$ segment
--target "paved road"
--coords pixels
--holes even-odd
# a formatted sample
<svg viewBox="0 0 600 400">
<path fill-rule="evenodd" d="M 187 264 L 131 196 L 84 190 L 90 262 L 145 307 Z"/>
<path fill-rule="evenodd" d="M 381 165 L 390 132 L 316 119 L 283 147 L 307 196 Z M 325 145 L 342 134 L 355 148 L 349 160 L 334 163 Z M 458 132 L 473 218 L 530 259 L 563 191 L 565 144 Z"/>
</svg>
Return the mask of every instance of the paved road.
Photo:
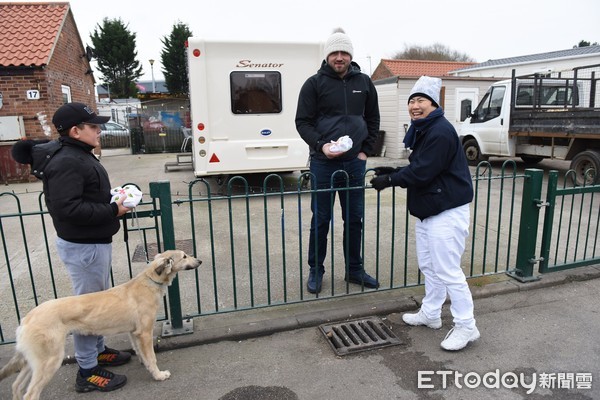
<svg viewBox="0 0 600 400">
<path fill-rule="evenodd" d="M 130 382 L 123 388 L 109 394 L 94 393 L 79 395 L 73 391 L 76 365 L 64 365 L 43 393 L 43 399 L 156 399 L 259 400 L 324 399 L 332 400 L 391 399 L 600 399 L 600 345 L 595 334 L 600 330 L 600 267 L 585 268 L 548 275 L 536 283 L 523 284 L 507 279 L 484 285 L 472 282 L 474 292 L 477 323 L 482 335 L 479 341 L 456 353 L 443 351 L 439 346 L 452 322 L 446 306 L 443 315 L 444 327 L 440 330 L 406 326 L 401 321 L 402 312 L 416 307 L 421 297 L 418 289 L 404 289 L 365 296 L 254 311 L 248 314 L 224 315 L 196 319 L 194 334 L 159 341 L 158 366 L 171 371 L 172 379 L 156 383 L 139 363 L 134 362 L 113 370 L 127 375 Z M 316 325 L 324 320 L 339 321 L 378 313 L 401 341 L 400 345 L 337 357 Z M 10 398 L 10 380 L 0 383 L 0 399 Z M 6 363 L 13 346 L 0 346 L 0 365 Z M 122 348 L 128 348 L 122 336 L 110 338 L 109 344 Z"/>
</svg>

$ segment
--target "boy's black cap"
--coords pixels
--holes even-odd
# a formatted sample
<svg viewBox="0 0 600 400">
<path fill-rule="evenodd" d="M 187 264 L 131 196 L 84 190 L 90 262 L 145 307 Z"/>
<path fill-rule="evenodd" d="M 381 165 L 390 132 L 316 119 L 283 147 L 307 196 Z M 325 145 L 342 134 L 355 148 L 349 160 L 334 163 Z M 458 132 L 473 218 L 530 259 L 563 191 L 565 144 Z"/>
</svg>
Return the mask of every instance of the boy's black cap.
<svg viewBox="0 0 600 400">
<path fill-rule="evenodd" d="M 69 129 L 74 126 L 84 123 L 97 124 L 102 124 L 109 121 L 111 117 L 99 116 L 88 106 L 82 103 L 73 102 L 71 103 L 67 103 L 57 109 L 53 116 L 52 121 L 56 128 L 60 132 Z"/>
</svg>

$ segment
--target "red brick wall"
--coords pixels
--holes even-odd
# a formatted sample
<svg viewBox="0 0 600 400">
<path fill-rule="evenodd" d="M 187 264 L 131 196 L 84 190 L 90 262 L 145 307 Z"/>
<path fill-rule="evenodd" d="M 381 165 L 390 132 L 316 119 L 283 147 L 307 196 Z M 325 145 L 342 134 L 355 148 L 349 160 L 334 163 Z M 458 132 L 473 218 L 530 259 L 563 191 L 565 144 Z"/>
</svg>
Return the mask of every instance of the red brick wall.
<svg viewBox="0 0 600 400">
<path fill-rule="evenodd" d="M 381 79 L 387 78 L 393 76 L 393 75 L 389 70 L 388 68 L 384 66 L 383 62 L 381 62 L 376 68 L 372 75 L 371 74 L 371 79 L 374 81 Z"/>
<path fill-rule="evenodd" d="M 10 69 L 0 70 L 0 90 L 3 95 L 3 106 L 0 110 L 0 116 L 23 116 L 26 138 L 42 138 L 46 137 L 36 115 L 39 111 L 45 114 L 48 125 L 52 128 L 52 138 L 59 136 L 51 122 L 54 111 L 64 103 L 62 92 L 62 85 L 70 87 L 72 101 L 83 102 L 96 109 L 94 90 L 94 80 L 92 75 L 85 72 L 90 68 L 88 60 L 82 56 L 85 52 L 70 10 L 67 19 L 59 35 L 57 43 L 46 66 L 29 69 Z M 7 157 L 0 157 L 0 182 L 24 182 L 34 179 L 29 173 L 29 169 L 19 165 L 9 165 L 15 161 Z M 40 98 L 36 100 L 27 100 L 26 91 L 31 89 L 40 91 Z"/>
</svg>

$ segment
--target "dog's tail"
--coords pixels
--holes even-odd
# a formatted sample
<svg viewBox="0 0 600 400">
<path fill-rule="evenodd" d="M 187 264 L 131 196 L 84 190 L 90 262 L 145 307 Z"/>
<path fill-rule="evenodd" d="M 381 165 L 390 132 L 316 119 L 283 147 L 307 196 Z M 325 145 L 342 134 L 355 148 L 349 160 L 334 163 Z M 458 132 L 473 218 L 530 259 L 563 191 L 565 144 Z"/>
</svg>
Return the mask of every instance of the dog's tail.
<svg viewBox="0 0 600 400">
<path fill-rule="evenodd" d="M 0 381 L 9 376 L 19 371 L 26 366 L 26 360 L 22 353 L 16 352 L 15 354 L 9 361 L 0 371 Z"/>
</svg>

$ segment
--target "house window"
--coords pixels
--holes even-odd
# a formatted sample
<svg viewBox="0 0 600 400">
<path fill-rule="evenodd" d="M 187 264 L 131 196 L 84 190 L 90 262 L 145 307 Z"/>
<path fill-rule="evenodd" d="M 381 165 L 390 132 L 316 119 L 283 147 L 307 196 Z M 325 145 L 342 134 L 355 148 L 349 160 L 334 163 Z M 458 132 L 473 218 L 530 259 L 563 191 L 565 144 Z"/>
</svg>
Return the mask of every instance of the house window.
<svg viewBox="0 0 600 400">
<path fill-rule="evenodd" d="M 71 91 L 70 87 L 65 85 L 61 85 L 61 87 L 63 102 L 64 104 L 72 102 Z"/>
<path fill-rule="evenodd" d="M 272 71 L 264 72 L 257 71 L 255 72 L 238 72 L 236 71 L 231 73 L 230 77 L 231 89 L 231 109 L 234 114 L 251 114 L 280 113 L 282 110 L 281 81 L 281 73 Z"/>
</svg>

